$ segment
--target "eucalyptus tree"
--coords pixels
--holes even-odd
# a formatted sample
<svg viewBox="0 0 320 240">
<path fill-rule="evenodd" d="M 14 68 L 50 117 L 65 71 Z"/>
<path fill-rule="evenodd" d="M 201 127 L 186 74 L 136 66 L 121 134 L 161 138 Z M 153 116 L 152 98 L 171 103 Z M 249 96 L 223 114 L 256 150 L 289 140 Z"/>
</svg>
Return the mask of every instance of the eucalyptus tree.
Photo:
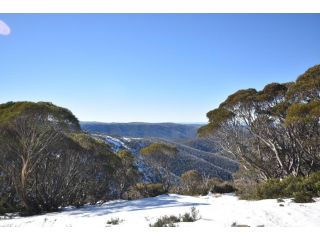
<svg viewBox="0 0 320 240">
<path fill-rule="evenodd" d="M 287 175 L 309 175 L 311 171 L 320 170 L 320 64 L 307 71 L 294 82 L 280 84 L 278 83 L 272 83 L 267 85 L 260 91 L 253 89 L 240 90 L 228 97 L 218 108 L 208 112 L 207 116 L 210 122 L 207 125 L 199 129 L 199 134 L 203 136 L 214 138 L 219 145 L 223 153 L 232 158 L 239 161 L 244 169 L 250 169 L 256 171 L 260 178 L 265 179 L 276 177 L 280 178 Z"/>
</svg>

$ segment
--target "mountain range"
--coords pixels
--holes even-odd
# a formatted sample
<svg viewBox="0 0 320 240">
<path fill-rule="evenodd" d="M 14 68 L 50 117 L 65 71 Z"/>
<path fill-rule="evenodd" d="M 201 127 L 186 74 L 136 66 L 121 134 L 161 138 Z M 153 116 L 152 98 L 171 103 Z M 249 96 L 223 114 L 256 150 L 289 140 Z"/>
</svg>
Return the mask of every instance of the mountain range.
<svg viewBox="0 0 320 240">
<path fill-rule="evenodd" d="M 141 137 L 139 138 L 149 137 L 160 138 L 170 140 L 179 141 L 195 139 L 197 136 L 197 130 L 204 124 L 189 124 L 167 123 L 145 123 L 141 122 L 123 123 L 111 123 L 89 122 L 81 122 L 81 128 L 86 131 L 93 133 L 98 133 L 126 137 Z"/>
</svg>

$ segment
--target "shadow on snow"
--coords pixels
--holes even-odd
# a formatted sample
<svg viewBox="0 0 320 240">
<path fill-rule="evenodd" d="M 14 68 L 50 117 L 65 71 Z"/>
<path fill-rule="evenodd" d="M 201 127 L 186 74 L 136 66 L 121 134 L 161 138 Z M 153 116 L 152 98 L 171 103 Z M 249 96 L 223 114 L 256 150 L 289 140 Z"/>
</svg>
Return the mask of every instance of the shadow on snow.
<svg viewBox="0 0 320 240">
<path fill-rule="evenodd" d="M 125 212 L 155 209 L 163 208 L 178 207 L 183 207 L 204 205 L 208 205 L 210 204 L 202 203 L 185 202 L 181 201 L 181 197 L 177 196 L 169 196 L 163 195 L 157 197 L 138 200 L 128 201 L 120 201 L 116 202 L 106 203 L 100 206 L 86 206 L 82 208 L 63 211 L 69 215 L 80 215 L 84 217 L 99 216 L 105 215 L 113 213 Z"/>
</svg>

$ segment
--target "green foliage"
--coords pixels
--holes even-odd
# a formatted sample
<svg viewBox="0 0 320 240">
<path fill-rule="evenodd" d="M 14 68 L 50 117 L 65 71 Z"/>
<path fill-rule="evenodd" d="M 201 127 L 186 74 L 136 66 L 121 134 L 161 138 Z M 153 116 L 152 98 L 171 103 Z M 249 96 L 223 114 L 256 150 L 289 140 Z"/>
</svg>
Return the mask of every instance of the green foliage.
<svg viewBox="0 0 320 240">
<path fill-rule="evenodd" d="M 141 178 L 141 174 L 138 170 L 135 164 L 135 159 L 131 152 L 127 150 L 123 150 L 117 153 L 117 155 L 120 159 L 121 164 L 120 165 L 115 171 L 115 175 L 117 179 L 117 183 L 115 186 L 117 189 L 119 193 L 119 197 L 123 197 L 128 198 L 128 191 L 131 186 L 133 186 L 137 183 L 138 183 Z M 129 191 L 129 193 L 133 193 L 136 192 L 137 194 L 137 190 Z M 136 197 L 132 196 L 129 198 L 138 198 Z M 139 192 L 138 195 L 140 194 Z"/>
<path fill-rule="evenodd" d="M 294 82 L 281 84 L 277 83 L 272 83 L 267 85 L 260 91 L 251 88 L 240 90 L 232 94 L 214 110 L 208 112 L 207 115 L 209 122 L 206 126 L 201 127 L 197 133 L 201 136 L 209 136 L 215 140 L 221 147 L 222 153 L 231 158 L 240 161 L 244 168 L 249 170 L 253 169 L 258 172 L 259 180 L 263 180 L 273 178 L 282 178 L 289 175 L 300 176 L 308 175 L 310 172 L 320 170 L 319 158 L 320 126 L 320 64 L 309 69 Z"/>
<path fill-rule="evenodd" d="M 118 152 L 118 156 L 122 159 L 126 159 L 124 160 L 132 162 L 134 161 L 134 157 L 130 151 L 126 150 L 122 150 Z"/>
<path fill-rule="evenodd" d="M 170 171 L 175 164 L 177 153 L 178 155 L 178 150 L 176 146 L 157 142 L 158 143 L 153 143 L 146 147 L 141 149 L 140 152 L 141 157 L 143 157 L 145 163 L 153 172 L 156 177 L 156 181 L 161 182 L 164 184 L 166 190 L 168 190 L 175 180 L 174 177 Z"/>
<path fill-rule="evenodd" d="M 302 191 L 304 192 L 295 192 L 293 195 L 293 201 L 297 203 L 310 203 L 314 202 L 313 198 L 313 194 L 312 193 L 307 191 Z"/>
<path fill-rule="evenodd" d="M 306 104 L 297 103 L 293 104 L 289 107 L 288 112 L 286 119 L 286 124 L 302 123 L 306 123 L 306 124 L 310 123 L 317 122 L 320 117 L 320 100 L 314 100 Z"/>
<path fill-rule="evenodd" d="M 224 122 L 233 117 L 235 115 L 232 112 L 227 110 L 228 109 L 222 108 L 218 108 L 216 109 L 211 111 L 207 113 L 207 117 L 210 119 L 210 122 L 215 124 L 219 125 Z"/>
<path fill-rule="evenodd" d="M 285 95 L 288 89 L 287 86 L 287 84 L 272 83 L 267 85 L 266 85 L 263 90 L 257 93 L 255 97 L 255 100 L 262 102 L 275 100 L 275 98 L 282 97 Z"/>
<path fill-rule="evenodd" d="M 228 97 L 224 102 L 220 104 L 219 108 L 223 108 L 226 107 L 226 108 L 240 104 L 251 104 L 257 92 L 256 89 L 249 88 L 249 89 L 240 90 L 233 94 Z M 212 114 L 211 117 L 214 117 Z"/>
<path fill-rule="evenodd" d="M 85 174 L 87 178 L 86 184 L 87 188 L 86 193 L 86 201 L 93 202 L 100 200 L 103 200 L 117 198 L 121 195 L 121 191 L 119 188 L 119 184 L 120 180 L 123 180 L 127 176 L 122 172 L 127 170 L 127 167 L 124 167 L 122 159 L 111 151 L 110 147 L 104 141 L 100 139 L 81 132 L 76 132 L 69 135 L 71 140 L 78 146 L 79 150 L 85 152 L 90 158 L 90 162 L 85 170 Z M 118 192 L 111 190 L 117 187 Z M 111 191 L 113 192 L 111 195 Z"/>
<path fill-rule="evenodd" d="M 299 76 L 295 83 L 291 85 L 288 91 L 288 96 L 290 99 L 305 100 L 306 100 L 310 98 L 318 96 L 319 98 L 320 84 L 320 65 L 315 65 L 315 66 L 308 69 L 303 75 Z"/>
<path fill-rule="evenodd" d="M 234 114 L 230 111 L 225 108 L 217 108 L 207 113 L 207 116 L 209 120 L 209 124 L 201 127 L 198 130 L 198 132 L 199 136 L 204 137 L 206 137 L 210 131 L 211 134 L 213 132 L 220 127 L 221 127 L 221 125 L 230 119 L 234 118 Z"/>
<path fill-rule="evenodd" d="M 190 195 L 198 195 L 207 194 L 209 190 L 206 186 L 204 186 L 203 178 L 198 171 L 194 170 L 190 170 L 182 174 L 180 180 L 180 186 L 181 184 L 180 192 L 181 194 Z"/>
<path fill-rule="evenodd" d="M 202 177 L 200 173 L 198 171 L 194 170 L 191 170 L 186 172 L 181 175 L 181 180 L 183 183 L 192 185 L 192 186 L 201 182 L 202 181 Z"/>
<path fill-rule="evenodd" d="M 123 169 L 133 175 L 132 170 L 126 161 L 115 155 L 105 143 L 98 138 L 94 138 L 80 131 L 79 123 L 75 116 L 68 110 L 49 103 L 12 102 L 0 105 L 0 212 L 9 212 L 24 209 L 26 214 L 34 214 L 45 212 L 55 211 L 64 206 L 71 205 L 80 206 L 85 203 L 114 198 L 115 190 L 119 184 L 119 180 L 128 175 L 120 173 L 119 169 Z M 126 178 L 125 182 L 134 184 Z"/>
<path fill-rule="evenodd" d="M 267 183 L 262 184 L 258 187 L 257 192 L 258 197 L 262 199 L 266 199 L 267 198 L 272 199 L 280 197 L 285 197 L 284 194 L 284 189 L 285 185 L 278 179 L 271 179 L 266 182 Z"/>
<path fill-rule="evenodd" d="M 102 140 L 97 138 L 93 138 L 93 137 L 85 133 L 81 132 L 74 132 L 76 133 L 72 133 L 69 135 L 71 139 L 81 146 L 82 148 L 92 152 L 94 152 L 101 155 L 110 155 L 111 151 L 110 147 Z"/>
<path fill-rule="evenodd" d="M 140 150 L 140 154 L 143 156 L 147 157 L 153 155 L 173 155 L 177 154 L 178 151 L 176 147 L 161 143 L 154 143 Z"/>
<path fill-rule="evenodd" d="M 258 184 L 250 193 L 244 196 L 242 193 L 236 192 L 241 197 L 245 199 L 275 199 L 292 198 L 296 202 L 313 202 L 312 197 L 320 197 L 320 172 L 316 172 L 307 177 L 299 177 L 289 176 L 281 180 L 277 179 L 270 179 L 263 183 Z"/>
<path fill-rule="evenodd" d="M 45 102 L 40 102 L 36 103 L 32 102 L 9 102 L 4 104 L 0 104 L 0 124 L 4 124 L 9 122 L 18 117 L 25 115 L 35 116 L 35 115 L 43 117 L 45 120 L 49 120 L 55 122 L 65 129 L 80 130 L 80 125 L 78 119 L 73 115 L 71 111 L 65 108 L 59 107 L 51 103 Z"/>
</svg>

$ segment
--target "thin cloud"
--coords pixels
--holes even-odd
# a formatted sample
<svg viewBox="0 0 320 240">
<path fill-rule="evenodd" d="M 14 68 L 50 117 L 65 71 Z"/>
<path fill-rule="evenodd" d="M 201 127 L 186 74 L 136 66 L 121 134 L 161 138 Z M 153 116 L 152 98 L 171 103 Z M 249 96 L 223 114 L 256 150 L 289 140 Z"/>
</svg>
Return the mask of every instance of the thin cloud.
<svg viewBox="0 0 320 240">
<path fill-rule="evenodd" d="M 6 36 L 10 34 L 11 33 L 11 29 L 10 28 L 6 23 L 1 20 L 0 21 L 0 35 L 2 35 Z"/>
</svg>

